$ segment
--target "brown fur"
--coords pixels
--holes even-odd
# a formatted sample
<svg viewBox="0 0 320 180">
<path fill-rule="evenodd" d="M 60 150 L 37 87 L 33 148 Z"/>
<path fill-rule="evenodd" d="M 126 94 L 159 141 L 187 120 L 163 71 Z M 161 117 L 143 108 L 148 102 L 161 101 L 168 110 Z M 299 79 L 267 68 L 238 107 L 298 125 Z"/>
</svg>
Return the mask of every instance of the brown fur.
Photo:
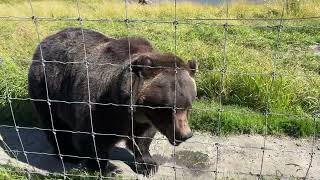
<svg viewBox="0 0 320 180">
<path fill-rule="evenodd" d="M 32 63 L 29 72 L 29 93 L 31 98 L 47 100 L 46 86 L 48 88 L 49 99 L 71 102 L 88 102 L 90 96 L 91 108 L 86 103 L 65 103 L 51 102 L 51 110 L 54 128 L 52 124 L 48 104 L 44 101 L 35 101 L 34 106 L 40 117 L 40 122 L 44 128 L 62 130 L 91 132 L 92 128 L 95 133 L 113 134 L 131 136 L 132 131 L 135 136 L 148 137 L 134 139 L 140 151 L 132 146 L 133 142 L 121 136 L 111 136 L 95 135 L 97 153 L 100 158 L 108 159 L 109 151 L 119 140 L 126 140 L 128 148 L 136 153 L 136 160 L 141 163 L 148 163 L 149 165 L 139 164 L 136 172 L 146 175 L 156 171 L 158 166 L 149 153 L 149 147 L 154 136 L 157 131 L 163 133 L 173 145 L 177 145 L 181 142 L 191 137 L 192 133 L 187 122 L 187 109 L 191 107 L 196 95 L 196 88 L 193 79 L 196 65 L 194 61 L 185 62 L 180 58 L 172 54 L 156 52 L 148 41 L 142 38 L 134 37 L 114 39 L 92 30 L 76 28 L 68 28 L 46 38 L 41 42 L 42 54 L 39 45 L 34 54 Z M 88 156 L 95 157 L 95 151 L 92 136 L 87 134 L 72 133 L 57 131 L 56 134 L 60 152 L 65 155 Z M 116 166 L 107 161 L 101 161 L 101 166 L 104 172 L 117 170 Z M 134 105 L 133 114 L 135 118 L 143 117 L 141 121 L 134 119 L 134 126 L 132 130 L 130 102 Z M 91 169 L 96 170 L 98 166 L 95 160 L 87 160 L 86 165 Z M 54 136 L 50 130 L 47 135 L 50 142 L 57 148 Z M 43 65 L 37 61 L 43 59 L 47 61 L 59 61 L 64 63 L 45 63 L 45 76 Z M 84 32 L 87 60 L 84 55 L 82 40 L 82 32 Z M 77 63 L 85 60 L 89 61 L 88 74 L 85 64 Z M 178 107 L 177 114 L 173 112 L 173 107 Z M 79 160 L 66 157 L 63 160 Z M 168 108 L 155 108 L 160 106 Z M 119 104 L 117 106 L 108 104 Z M 88 87 L 88 77 L 90 83 Z"/>
</svg>

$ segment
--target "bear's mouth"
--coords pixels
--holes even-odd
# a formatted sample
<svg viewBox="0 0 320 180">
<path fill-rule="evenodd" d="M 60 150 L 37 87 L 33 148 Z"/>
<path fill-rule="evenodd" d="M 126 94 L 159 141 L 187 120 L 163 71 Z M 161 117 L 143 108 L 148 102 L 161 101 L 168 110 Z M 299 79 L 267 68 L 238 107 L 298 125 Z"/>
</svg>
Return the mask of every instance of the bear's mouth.
<svg viewBox="0 0 320 180">
<path fill-rule="evenodd" d="M 169 139 L 170 144 L 174 146 L 179 146 L 182 142 L 183 141 L 175 140 L 176 141 Z"/>
</svg>

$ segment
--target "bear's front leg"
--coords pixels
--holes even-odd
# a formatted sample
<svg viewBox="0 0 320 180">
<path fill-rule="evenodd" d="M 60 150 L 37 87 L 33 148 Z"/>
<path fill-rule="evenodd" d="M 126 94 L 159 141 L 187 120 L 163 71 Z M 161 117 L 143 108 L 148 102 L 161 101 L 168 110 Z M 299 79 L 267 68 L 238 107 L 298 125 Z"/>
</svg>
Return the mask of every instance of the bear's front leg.
<svg viewBox="0 0 320 180">
<path fill-rule="evenodd" d="M 79 146 L 78 148 L 81 150 L 82 156 L 86 157 L 86 156 L 90 155 L 91 158 L 85 159 L 82 163 L 82 164 L 88 171 L 95 172 L 99 172 L 101 168 L 101 171 L 102 175 L 106 177 L 114 177 L 118 174 L 122 174 L 122 170 L 120 169 L 115 165 L 111 163 L 108 159 L 110 159 L 109 154 L 110 149 L 114 146 L 115 143 L 119 141 L 119 137 L 110 136 L 96 135 L 95 138 L 95 145 L 91 136 L 87 135 L 79 135 L 74 138 Z M 96 158 L 96 155 L 98 155 L 99 160 L 99 164 Z"/>
<path fill-rule="evenodd" d="M 154 174 L 158 171 L 158 165 L 156 161 L 151 157 L 149 150 L 150 145 L 157 131 L 152 125 L 146 124 L 135 123 L 134 126 L 135 143 L 136 144 L 134 147 L 133 142 L 131 139 L 126 142 L 127 147 L 135 154 L 135 160 L 136 160 L 135 164 L 132 164 L 131 168 L 137 173 L 142 174 L 146 176 L 150 176 Z"/>
</svg>

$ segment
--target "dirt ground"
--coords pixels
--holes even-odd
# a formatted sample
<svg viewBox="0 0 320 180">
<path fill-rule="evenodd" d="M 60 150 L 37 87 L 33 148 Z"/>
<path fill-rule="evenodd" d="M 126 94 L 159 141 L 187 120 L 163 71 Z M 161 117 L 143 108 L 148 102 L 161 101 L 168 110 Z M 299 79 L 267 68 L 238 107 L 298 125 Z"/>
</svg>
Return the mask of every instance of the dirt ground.
<svg viewBox="0 0 320 180">
<path fill-rule="evenodd" d="M 212 179 L 217 177 L 217 179 L 257 179 L 262 165 L 262 174 L 265 179 L 273 179 L 277 176 L 283 179 L 287 179 L 291 177 L 305 177 L 311 159 L 312 139 L 294 139 L 286 137 L 267 137 L 265 143 L 266 149 L 264 155 L 262 149 L 264 142 L 264 137 L 257 135 L 245 135 L 222 137 L 212 136 L 208 134 L 200 133 L 195 133 L 194 137 L 179 146 L 174 148 L 162 135 L 158 134 L 153 142 L 151 146 L 151 153 L 160 165 L 159 170 L 151 179 L 186 179 Z M 29 152 L 27 156 L 30 165 L 28 165 L 25 156 L 21 153 L 14 153 L 18 161 L 11 155 L 11 158 L 7 152 L 17 150 L 22 151 L 21 146 L 15 129 L 0 127 L 0 134 L 3 140 L 0 147 L 0 164 L 10 164 L 15 166 L 24 167 L 32 171 L 36 171 L 43 174 L 50 172 L 62 172 L 62 166 L 60 160 L 52 155 L 47 155 L 36 153 L 53 153 L 52 148 L 48 143 L 43 132 L 39 130 L 26 130 L 20 129 L 20 133 L 25 151 Z M 135 174 L 123 161 L 129 161 L 133 159 L 132 155 L 123 147 L 123 143 L 119 143 L 117 148 L 113 149 L 112 158 L 114 162 L 124 170 L 123 179 L 143 179 L 143 176 Z M 308 179 L 318 179 L 320 176 L 320 139 L 316 139 L 314 146 L 314 153 L 312 163 L 308 175 Z M 65 163 L 67 169 L 76 168 L 80 165 L 75 164 Z"/>
</svg>

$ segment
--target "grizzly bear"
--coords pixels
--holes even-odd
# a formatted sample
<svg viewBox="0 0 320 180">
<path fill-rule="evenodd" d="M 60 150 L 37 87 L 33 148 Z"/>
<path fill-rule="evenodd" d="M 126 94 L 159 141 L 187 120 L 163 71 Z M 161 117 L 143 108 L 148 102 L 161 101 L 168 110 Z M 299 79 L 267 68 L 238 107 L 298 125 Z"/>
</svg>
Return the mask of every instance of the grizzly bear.
<svg viewBox="0 0 320 180">
<path fill-rule="evenodd" d="M 56 154 L 60 153 L 65 161 L 82 162 L 90 170 L 102 170 L 105 174 L 122 172 L 116 166 L 108 161 L 110 149 L 121 140 L 126 141 L 127 148 L 133 152 L 136 161 L 134 171 L 147 176 L 157 171 L 158 166 L 149 153 L 149 147 L 157 131 L 166 136 L 171 144 L 176 146 L 192 136 L 192 132 L 188 124 L 187 118 L 193 102 L 196 97 L 196 87 L 194 79 L 197 65 L 195 60 L 191 60 L 186 63 L 180 58 L 170 53 L 157 52 L 147 40 L 137 37 L 128 37 L 117 39 L 111 38 L 93 30 L 78 28 L 68 28 L 47 37 L 39 44 L 34 54 L 28 77 L 29 85 L 29 94 L 32 99 L 42 127 L 52 131 L 46 131 L 49 142 L 56 148 Z"/>
</svg>

